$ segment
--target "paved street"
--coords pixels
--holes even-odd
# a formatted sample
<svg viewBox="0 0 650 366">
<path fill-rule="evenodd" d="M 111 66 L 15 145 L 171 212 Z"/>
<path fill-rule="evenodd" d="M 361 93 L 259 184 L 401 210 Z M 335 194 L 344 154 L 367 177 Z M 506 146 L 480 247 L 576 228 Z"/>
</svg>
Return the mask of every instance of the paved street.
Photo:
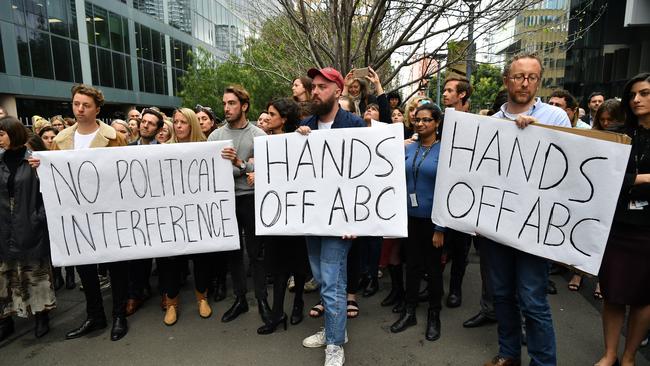
<svg viewBox="0 0 650 366">
<path fill-rule="evenodd" d="M 89 337 L 68 341 L 64 341 L 64 334 L 82 321 L 85 315 L 83 297 L 79 289 L 59 291 L 59 308 L 52 313 L 51 332 L 39 341 L 34 338 L 32 321 L 19 321 L 17 332 L 0 346 L 0 365 L 286 365 L 321 365 L 324 358 L 323 349 L 306 349 L 301 346 L 301 340 L 319 328 L 321 321 L 308 318 L 300 324 L 267 336 L 256 335 L 256 328 L 261 325 L 254 300 L 249 296 L 251 311 L 230 324 L 221 323 L 220 318 L 233 299 L 211 305 L 216 312 L 209 320 L 199 319 L 190 285 L 186 285 L 182 294 L 181 314 L 178 323 L 172 327 L 164 327 L 157 297 L 149 300 L 141 310 L 129 319 L 130 333 L 120 342 L 110 342 L 108 328 Z M 400 334 L 391 334 L 388 329 L 396 317 L 389 309 L 380 307 L 379 302 L 387 294 L 388 278 L 382 279 L 382 290 L 370 299 L 360 299 L 361 315 L 348 323 L 350 341 L 345 347 L 347 365 L 481 365 L 497 352 L 496 325 L 473 329 L 463 329 L 461 323 L 477 311 L 480 280 L 476 255 L 472 255 L 464 287 L 464 304 L 458 309 L 442 309 L 442 338 L 436 342 L 424 341 L 424 328 L 426 320 L 426 305 L 418 308 L 418 325 Z M 551 276 L 558 286 L 559 294 L 550 297 L 557 339 L 559 365 L 592 365 L 598 358 L 602 350 L 602 333 L 599 313 L 591 298 L 594 281 L 585 281 L 580 294 L 568 292 L 564 276 Z M 637 365 L 650 365 L 647 350 L 638 356 Z M 316 302 L 316 294 L 306 295 L 307 305 Z M 290 294 L 284 306 L 289 312 L 292 299 Z M 109 291 L 105 300 L 106 309 L 110 309 Z M 449 280 L 447 268 L 445 280 Z"/>
</svg>

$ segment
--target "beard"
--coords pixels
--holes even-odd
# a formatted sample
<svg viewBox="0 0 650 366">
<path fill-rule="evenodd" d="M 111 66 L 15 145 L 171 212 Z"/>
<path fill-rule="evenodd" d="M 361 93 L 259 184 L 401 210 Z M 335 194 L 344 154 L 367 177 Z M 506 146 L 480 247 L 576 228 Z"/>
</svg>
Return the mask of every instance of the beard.
<svg viewBox="0 0 650 366">
<path fill-rule="evenodd" d="M 509 93 L 510 100 L 515 102 L 516 104 L 520 104 L 522 105 L 527 104 L 532 101 L 535 97 L 535 93 L 531 91 L 526 95 L 524 94 L 513 93 Z"/>
<path fill-rule="evenodd" d="M 234 123 L 240 121 L 240 120 L 242 117 L 242 112 L 240 111 L 239 113 L 235 114 L 231 114 L 230 116 L 226 116 L 226 121 L 230 123 Z"/>
<path fill-rule="evenodd" d="M 323 101 L 317 99 L 313 99 L 311 103 L 312 111 L 314 115 L 320 116 L 328 114 L 333 109 L 334 105 L 337 101 L 333 95 L 331 98 Z"/>
</svg>

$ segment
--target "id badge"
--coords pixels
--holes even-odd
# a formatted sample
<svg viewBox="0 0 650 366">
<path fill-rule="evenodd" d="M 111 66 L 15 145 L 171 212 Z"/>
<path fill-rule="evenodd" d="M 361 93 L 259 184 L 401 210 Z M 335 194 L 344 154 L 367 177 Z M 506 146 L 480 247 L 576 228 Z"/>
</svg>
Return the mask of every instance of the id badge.
<svg viewBox="0 0 650 366">
<path fill-rule="evenodd" d="M 416 193 L 410 193 L 409 196 L 411 202 L 411 206 L 414 207 L 418 207 L 418 205 Z"/>
</svg>

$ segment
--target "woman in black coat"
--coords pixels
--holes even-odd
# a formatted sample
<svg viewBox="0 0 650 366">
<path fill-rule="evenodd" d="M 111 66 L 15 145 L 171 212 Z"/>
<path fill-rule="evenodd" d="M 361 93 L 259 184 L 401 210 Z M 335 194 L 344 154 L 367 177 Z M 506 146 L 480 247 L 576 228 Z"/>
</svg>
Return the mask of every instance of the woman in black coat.
<svg viewBox="0 0 650 366">
<path fill-rule="evenodd" d="M 55 308 L 55 296 L 51 276 L 52 272 L 49 256 L 49 244 L 45 212 L 39 186 L 39 181 L 35 170 L 31 168 L 26 159 L 31 153 L 25 145 L 28 139 L 28 132 L 21 122 L 13 117 L 0 118 L 0 342 L 14 332 L 12 314 L 22 317 L 35 316 L 36 320 L 35 336 L 40 338 L 49 331 L 48 311 Z"/>
</svg>

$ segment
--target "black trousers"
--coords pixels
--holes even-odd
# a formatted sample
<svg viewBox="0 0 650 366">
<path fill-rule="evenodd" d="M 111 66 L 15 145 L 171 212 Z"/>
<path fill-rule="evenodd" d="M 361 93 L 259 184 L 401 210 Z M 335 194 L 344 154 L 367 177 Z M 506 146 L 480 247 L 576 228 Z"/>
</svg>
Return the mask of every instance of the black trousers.
<svg viewBox="0 0 650 366">
<path fill-rule="evenodd" d="M 228 267 L 231 273 L 234 294 L 238 297 L 244 297 L 247 291 L 246 280 L 246 276 L 243 259 L 243 248 L 245 246 L 252 272 L 255 292 L 255 297 L 259 300 L 267 299 L 266 280 L 266 272 L 264 266 L 264 253 L 262 241 L 255 234 L 255 217 L 254 194 L 246 195 L 236 196 L 236 214 L 239 226 L 240 240 L 240 249 L 226 252 L 228 257 Z"/>
<path fill-rule="evenodd" d="M 149 258 L 147 259 L 133 260 L 129 261 L 128 268 L 129 271 L 128 276 L 128 299 L 137 299 L 142 300 L 144 297 L 144 291 L 145 287 L 149 287 L 149 279 L 151 272 L 153 259 Z"/>
<path fill-rule="evenodd" d="M 361 237 L 356 239 L 352 240 L 349 252 L 348 251 L 347 272 L 347 294 L 356 294 L 359 290 L 359 285 L 361 274 Z"/>
<path fill-rule="evenodd" d="M 483 237 L 478 236 L 474 239 L 479 251 L 480 259 L 480 263 L 481 287 L 480 312 L 489 318 L 496 320 L 492 294 L 492 288 L 490 282 L 489 267 L 489 261 L 487 253 L 487 249 L 483 249 L 487 246 L 490 245 L 489 240 Z"/>
<path fill-rule="evenodd" d="M 443 290 L 442 269 L 441 260 L 442 252 L 442 248 L 435 248 L 432 244 L 432 240 L 434 233 L 434 225 L 429 218 L 418 218 L 409 216 L 408 221 L 408 231 L 409 235 L 406 242 L 406 300 L 408 305 L 415 307 L 418 301 L 419 286 L 422 272 L 428 274 L 427 281 L 427 285 L 429 297 L 429 306 L 434 309 L 440 310 Z"/>
<path fill-rule="evenodd" d="M 158 268 L 159 278 L 159 286 L 163 295 L 165 294 L 170 298 L 175 298 L 178 294 L 180 289 L 182 273 L 185 268 L 187 258 L 191 259 L 193 263 L 193 274 L 196 291 L 203 293 L 207 291 L 210 282 L 212 270 L 211 269 L 211 257 L 209 252 L 204 254 L 198 254 L 187 256 L 168 257 L 156 259 Z"/>
<path fill-rule="evenodd" d="M 84 293 L 86 300 L 87 314 L 89 318 L 105 318 L 103 303 L 98 276 L 97 264 L 75 266 L 84 289 Z M 106 265 L 110 274 L 113 304 L 112 314 L 113 318 L 118 317 L 122 317 L 126 315 L 126 304 L 128 296 L 128 261 L 108 263 Z"/>
<path fill-rule="evenodd" d="M 462 232 L 448 229 L 445 234 L 445 245 L 449 258 L 452 262 L 451 267 L 450 280 L 449 289 L 450 293 L 455 292 L 460 293 L 468 261 L 468 256 L 471 245 L 472 236 Z"/>
</svg>

